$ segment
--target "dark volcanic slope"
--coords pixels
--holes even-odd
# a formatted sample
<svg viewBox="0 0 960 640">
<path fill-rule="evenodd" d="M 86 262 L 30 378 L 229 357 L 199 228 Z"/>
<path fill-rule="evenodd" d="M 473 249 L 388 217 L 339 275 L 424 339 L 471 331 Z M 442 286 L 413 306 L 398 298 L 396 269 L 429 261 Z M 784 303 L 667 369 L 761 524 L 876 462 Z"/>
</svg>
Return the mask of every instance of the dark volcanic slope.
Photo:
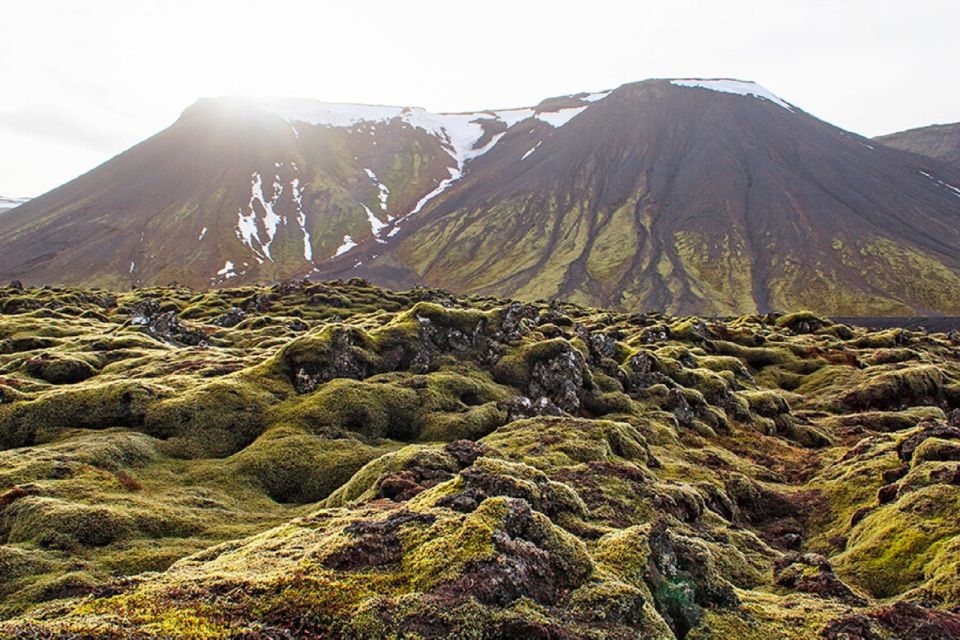
<svg viewBox="0 0 960 640">
<path fill-rule="evenodd" d="M 960 123 L 933 125 L 885 135 L 874 138 L 879 142 L 895 148 L 939 159 L 960 168 Z"/>
<path fill-rule="evenodd" d="M 178 281 L 202 288 L 232 280 L 275 280 L 308 271 L 316 262 L 332 257 L 346 236 L 371 232 L 364 206 L 377 207 L 378 184 L 366 175 L 363 167 L 387 167 L 399 177 L 389 182 L 395 207 L 405 210 L 445 175 L 452 160 L 436 138 L 398 122 L 382 125 L 379 148 L 363 130 L 302 126 L 299 130 L 275 115 L 240 101 L 203 100 L 187 110 L 174 125 L 81 177 L 18 208 L 0 221 L 0 274 L 30 282 L 85 283 L 116 287 Z M 376 208 L 381 219 L 390 213 Z"/>
<path fill-rule="evenodd" d="M 906 308 L 942 311 L 957 309 L 960 286 L 960 193 L 948 185 L 960 185 L 960 173 L 942 165 L 875 145 L 798 111 L 763 99 L 676 86 L 662 80 L 623 86 L 561 128 L 545 132 L 541 146 L 524 161 L 519 158 L 541 134 L 511 129 L 494 150 L 478 160 L 457 191 L 431 208 L 391 254 L 433 284 L 483 293 L 504 292 L 528 298 L 551 295 L 624 308 L 651 308 L 722 313 L 803 306 L 836 312 L 890 314 Z"/>
<path fill-rule="evenodd" d="M 424 283 L 470 293 L 509 295 L 525 299 L 553 296 L 618 308 L 725 314 L 802 307 L 837 315 L 931 315 L 960 314 L 960 168 L 883 146 L 824 123 L 749 82 L 649 80 L 606 92 L 549 99 L 534 108 L 435 115 L 418 109 L 285 101 L 252 104 L 228 100 L 202 100 L 167 130 L 90 173 L 0 219 L 0 278 L 120 286 L 178 281 L 198 287 L 295 276 L 346 277 L 357 275 L 391 286 Z"/>
</svg>

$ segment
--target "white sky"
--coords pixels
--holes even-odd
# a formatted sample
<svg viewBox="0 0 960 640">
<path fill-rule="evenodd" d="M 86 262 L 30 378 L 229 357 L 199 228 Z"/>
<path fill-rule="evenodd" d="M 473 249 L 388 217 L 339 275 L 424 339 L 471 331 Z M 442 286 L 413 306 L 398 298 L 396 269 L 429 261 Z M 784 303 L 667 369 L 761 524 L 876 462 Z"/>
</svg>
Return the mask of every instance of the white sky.
<svg viewBox="0 0 960 640">
<path fill-rule="evenodd" d="M 733 77 L 755 80 L 783 98 L 832 123 L 869 136 L 933 123 L 960 121 L 960 0 L 639 0 L 635 1 L 491 0 L 470 3 L 453 0 L 277 1 L 215 0 L 0 0 L 0 195 L 32 197 L 73 178 L 172 123 L 184 108 L 202 96 L 239 94 L 310 97 L 327 100 L 422 106 L 432 110 L 463 110 L 530 105 L 550 96 L 611 87 L 651 77 Z"/>
</svg>

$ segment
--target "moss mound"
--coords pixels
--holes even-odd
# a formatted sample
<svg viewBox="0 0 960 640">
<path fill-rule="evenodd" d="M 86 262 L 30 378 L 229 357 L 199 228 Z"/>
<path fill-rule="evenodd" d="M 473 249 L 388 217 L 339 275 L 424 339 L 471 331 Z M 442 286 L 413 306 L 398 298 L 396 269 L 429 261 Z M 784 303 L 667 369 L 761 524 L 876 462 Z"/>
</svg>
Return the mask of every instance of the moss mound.
<svg viewBox="0 0 960 640">
<path fill-rule="evenodd" d="M 354 282 L 295 282 L 203 292 L 174 287 L 116 293 L 60 288 L 0 290 L 0 635 L 13 637 L 378 638 L 874 638 L 957 637 L 960 600 L 960 366 L 951 337 L 901 330 L 874 332 L 801 312 L 721 320 L 617 313 L 559 302 L 527 304 L 426 289 L 392 292 Z"/>
</svg>

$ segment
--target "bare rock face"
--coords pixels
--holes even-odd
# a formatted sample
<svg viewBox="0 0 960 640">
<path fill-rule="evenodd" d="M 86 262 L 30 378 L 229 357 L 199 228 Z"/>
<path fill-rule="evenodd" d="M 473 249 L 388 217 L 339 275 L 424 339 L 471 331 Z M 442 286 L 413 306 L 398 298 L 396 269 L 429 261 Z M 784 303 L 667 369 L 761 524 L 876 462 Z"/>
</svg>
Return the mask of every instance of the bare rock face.
<svg viewBox="0 0 960 640">
<path fill-rule="evenodd" d="M 546 400 L 562 411 L 575 415 L 579 412 L 585 385 L 585 370 L 586 364 L 581 353 L 575 349 L 570 348 L 546 360 L 534 362 L 527 394 L 534 402 Z"/>
<path fill-rule="evenodd" d="M 161 311 L 159 302 L 154 299 L 148 299 L 136 307 L 130 321 L 131 325 L 138 327 L 145 333 L 159 340 L 178 346 L 203 346 L 207 341 L 206 334 L 200 330 L 191 328 L 182 322 L 174 310 Z"/>
</svg>

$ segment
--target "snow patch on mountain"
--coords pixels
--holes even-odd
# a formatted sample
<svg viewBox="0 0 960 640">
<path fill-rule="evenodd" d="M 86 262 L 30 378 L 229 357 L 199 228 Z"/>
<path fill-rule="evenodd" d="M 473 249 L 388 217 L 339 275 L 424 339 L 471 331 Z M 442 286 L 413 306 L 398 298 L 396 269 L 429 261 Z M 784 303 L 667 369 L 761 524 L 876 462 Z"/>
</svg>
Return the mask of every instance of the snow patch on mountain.
<svg viewBox="0 0 960 640">
<path fill-rule="evenodd" d="M 236 228 L 237 237 L 254 252 L 259 263 L 263 261 L 259 254 L 257 247 L 260 243 L 256 219 L 256 214 L 253 210 L 249 214 L 245 214 L 242 208 L 238 210 L 238 220 Z"/>
<path fill-rule="evenodd" d="M 382 183 L 378 183 L 378 197 L 381 210 L 386 211 L 388 207 L 389 189 L 386 185 Z"/>
<path fill-rule="evenodd" d="M 358 125 L 367 124 L 368 128 L 358 127 L 370 135 L 376 135 L 376 125 L 397 121 L 421 130 L 440 139 L 461 170 L 466 162 L 483 154 L 495 145 L 497 138 L 480 149 L 475 148 L 476 143 L 482 138 L 485 132 L 483 121 L 490 120 L 503 122 L 508 128 L 533 116 L 555 127 L 561 127 L 587 107 L 569 107 L 548 111 L 526 108 L 479 112 L 453 113 L 432 113 L 420 108 L 330 103 L 306 99 L 274 99 L 260 101 L 256 104 L 260 109 L 278 116 L 290 123 L 305 123 L 310 125 L 337 128 L 346 128 L 351 134 Z M 609 92 L 586 95 L 583 101 L 592 102 L 607 96 Z"/>
<path fill-rule="evenodd" d="M 399 222 L 417 213 L 430 201 L 442 193 L 454 182 L 462 177 L 462 171 L 459 166 L 457 169 L 449 168 L 450 177 L 441 181 L 436 188 L 429 192 L 419 200 L 412 210 L 398 220 Z M 392 236 L 397 232 L 394 230 L 387 236 Z"/>
<path fill-rule="evenodd" d="M 960 197 L 960 188 L 947 183 L 924 171 L 920 170 L 919 173 L 924 176 L 933 181 L 939 185 L 951 191 L 958 197 Z"/>
<path fill-rule="evenodd" d="M 352 249 L 358 245 L 356 244 L 350 235 L 344 235 L 342 243 L 337 249 L 334 255 L 334 257 L 340 256 L 348 252 Z"/>
<path fill-rule="evenodd" d="M 297 216 L 297 221 L 303 237 L 303 254 L 306 261 L 311 262 L 313 257 L 312 246 L 309 232 L 306 227 L 306 217 L 302 207 L 302 188 L 300 184 L 299 178 L 293 178 L 290 183 L 293 201 L 295 205 Z"/>
<path fill-rule="evenodd" d="M 251 176 L 251 195 L 247 205 L 249 210 L 246 214 L 242 208 L 238 211 L 238 223 L 236 229 L 237 236 L 254 251 L 255 256 L 261 263 L 263 258 L 273 261 L 269 249 L 281 220 L 280 216 L 276 214 L 274 207 L 282 194 L 283 186 L 276 175 L 273 183 L 271 197 L 265 198 L 263 192 L 263 181 L 259 172 L 253 172 Z M 263 217 L 259 220 L 266 234 L 266 240 L 260 237 L 257 215 L 257 202 L 263 211 Z"/>
<path fill-rule="evenodd" d="M 529 156 L 542 144 L 542 140 L 537 142 L 534 146 L 524 153 L 522 157 L 521 156 L 521 161 L 525 159 Z"/>
<path fill-rule="evenodd" d="M 278 174 L 274 176 L 269 197 L 264 195 L 262 175 L 255 171 L 251 176 L 251 194 L 246 208 L 239 208 L 235 234 L 254 254 L 255 259 L 261 264 L 266 260 L 273 261 L 271 247 L 280 226 L 289 224 L 287 217 L 278 215 L 276 208 L 284 194 L 286 185 L 281 180 Z M 303 237 L 303 254 L 305 260 L 312 261 L 313 256 L 312 246 L 302 202 L 303 188 L 298 177 L 289 180 L 290 198 L 294 207 L 297 223 Z M 278 170 L 282 168 L 283 163 L 279 162 L 274 164 Z M 198 238 L 202 240 L 206 232 L 206 227 Z"/>
<path fill-rule="evenodd" d="M 572 119 L 588 108 L 587 105 L 582 107 L 572 107 L 560 109 L 552 112 L 537 112 L 536 118 L 556 128 L 560 128 L 566 124 Z"/>
<path fill-rule="evenodd" d="M 380 235 L 383 229 L 389 225 L 379 220 L 369 208 L 365 204 L 361 203 L 362 207 L 366 213 L 367 219 L 371 229 L 371 233 L 378 242 L 383 243 L 386 242 L 381 239 Z"/>
<path fill-rule="evenodd" d="M 281 220 L 280 216 L 275 213 L 274 206 L 279 199 L 282 192 L 282 186 L 279 182 L 279 178 L 275 178 L 273 185 L 273 192 L 269 200 L 265 199 L 262 190 L 262 179 L 257 172 L 252 188 L 252 197 L 250 203 L 251 211 L 253 208 L 253 204 L 255 200 L 259 201 L 265 212 L 263 222 L 267 236 L 267 241 L 262 244 L 262 248 L 267 258 L 273 259 L 270 253 L 270 248 Z"/>
<path fill-rule="evenodd" d="M 787 110 L 793 112 L 793 107 L 765 88 L 753 82 L 729 79 L 715 79 L 711 80 L 699 79 L 671 79 L 671 84 L 681 87 L 694 88 L 701 88 L 723 93 L 727 93 L 745 96 L 751 96 L 771 102 Z"/>
<path fill-rule="evenodd" d="M 336 128 L 346 128 L 349 133 L 366 133 L 374 137 L 377 125 L 398 122 L 422 130 L 438 139 L 453 161 L 454 167 L 448 167 L 449 177 L 442 180 L 418 201 L 412 209 L 398 218 L 397 223 L 421 211 L 426 204 L 441 194 L 464 175 L 467 163 L 485 154 L 499 142 L 505 131 L 493 136 L 488 143 L 480 147 L 476 146 L 486 133 L 484 122 L 492 120 L 504 123 L 507 129 L 524 120 L 534 117 L 556 128 L 562 127 L 590 106 L 568 107 L 546 111 L 529 108 L 495 111 L 439 114 L 429 112 L 421 108 L 329 103 L 306 99 L 273 99 L 256 102 L 259 108 L 282 118 L 292 125 L 297 123 Z M 372 169 L 364 168 L 365 174 L 378 185 L 378 197 L 381 209 L 386 211 L 389 189 L 379 181 Z M 609 92 L 588 94 L 582 101 L 591 102 L 604 98 Z M 386 236 L 391 237 L 396 234 L 399 227 L 395 226 Z M 237 228 L 243 228 L 242 221 Z"/>
<path fill-rule="evenodd" d="M 613 92 L 609 90 L 608 91 L 598 92 L 592 93 L 580 98 L 582 101 L 589 102 L 595 102 L 601 100 L 606 97 Z"/>
<path fill-rule="evenodd" d="M 497 144 L 501 138 L 505 135 L 506 131 L 504 131 L 493 136 L 489 142 L 481 148 L 474 150 L 473 154 L 471 158 L 480 156 L 485 154 Z"/>
<path fill-rule="evenodd" d="M 447 114 L 435 114 L 420 108 L 330 103 L 306 99 L 277 99 L 257 102 L 260 109 L 279 116 L 290 123 L 301 122 L 316 126 L 339 128 L 351 128 L 362 123 L 371 123 L 367 134 L 376 135 L 376 124 L 397 121 L 422 130 L 444 141 L 454 159 L 465 159 L 474 145 L 484 134 L 483 126 L 477 121 L 490 115 L 479 113 Z"/>
<path fill-rule="evenodd" d="M 511 127 L 517 123 L 532 117 L 534 116 L 535 110 L 531 108 L 521 108 L 519 109 L 514 109 L 497 111 L 491 112 L 497 120 L 504 122 L 508 128 Z"/>
<path fill-rule="evenodd" d="M 379 181 L 375 173 L 370 168 L 365 168 L 364 170 L 370 179 L 374 182 L 378 189 L 378 199 L 381 210 L 386 211 L 388 207 L 389 189 L 387 186 Z"/>
<path fill-rule="evenodd" d="M 297 122 L 332 127 L 349 127 L 361 122 L 388 122 L 396 118 L 400 118 L 412 124 L 420 119 L 421 114 L 427 114 L 425 110 L 400 107 L 367 105 L 344 103 L 330 103 L 309 99 L 285 98 L 258 101 L 257 106 L 264 110 L 275 114 L 292 123 Z"/>
</svg>

